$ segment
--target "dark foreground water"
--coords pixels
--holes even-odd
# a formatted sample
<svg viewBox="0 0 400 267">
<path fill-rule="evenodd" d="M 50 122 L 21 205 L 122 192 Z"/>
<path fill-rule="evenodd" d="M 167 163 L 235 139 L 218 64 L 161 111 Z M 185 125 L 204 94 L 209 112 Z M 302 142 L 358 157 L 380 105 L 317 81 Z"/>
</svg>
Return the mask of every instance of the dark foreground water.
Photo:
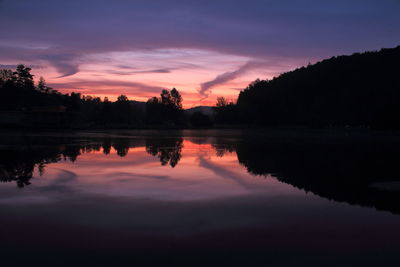
<svg viewBox="0 0 400 267">
<path fill-rule="evenodd" d="M 279 132 L 200 131 L 166 132 L 144 131 L 122 131 L 101 133 L 0 133 L 0 266 L 152 266 L 400 266 L 400 139 L 393 134 L 373 133 Z"/>
</svg>

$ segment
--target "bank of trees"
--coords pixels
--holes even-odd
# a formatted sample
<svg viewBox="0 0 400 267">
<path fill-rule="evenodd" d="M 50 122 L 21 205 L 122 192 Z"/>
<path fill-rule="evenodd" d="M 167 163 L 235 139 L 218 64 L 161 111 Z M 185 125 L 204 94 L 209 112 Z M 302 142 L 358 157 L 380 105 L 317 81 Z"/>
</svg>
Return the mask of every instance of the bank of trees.
<svg viewBox="0 0 400 267">
<path fill-rule="evenodd" d="M 350 56 L 343 56 L 335 57 L 285 73 L 271 80 L 256 80 L 240 93 L 237 103 L 237 111 L 240 116 L 239 120 L 243 123 L 268 126 L 281 126 L 342 127 L 347 126 L 383 128 L 400 128 L 400 82 L 399 75 L 400 47 L 390 49 L 383 49 L 377 52 L 356 53 Z"/>
<path fill-rule="evenodd" d="M 146 127 L 146 125 L 157 126 L 184 126 L 186 122 L 182 106 L 183 99 L 177 89 L 167 90 L 162 90 L 160 97 L 153 97 L 146 103 L 129 100 L 127 96 L 121 95 L 112 103 L 106 96 L 103 101 L 100 97 L 85 96 L 79 93 L 62 94 L 47 85 L 43 77 L 40 77 L 36 85 L 30 68 L 23 65 L 18 65 L 15 71 L 6 69 L 0 70 L 0 111 L 8 126 L 47 127 L 76 127 L 81 128 L 102 127 Z M 12 121 L 16 113 L 20 115 L 18 120 Z M 10 111 L 14 114 L 7 121 Z M 3 122 L 0 117 L 0 124 Z"/>
<path fill-rule="evenodd" d="M 18 65 L 15 71 L 7 69 L 0 69 L 0 110 L 24 110 L 29 109 L 34 106 L 39 106 L 44 105 L 47 103 L 52 103 L 52 105 L 60 104 L 61 96 L 51 89 L 52 88 L 47 87 L 43 78 L 41 78 L 37 88 L 34 84 L 33 75 L 30 73 L 31 69 L 22 65 Z"/>
</svg>

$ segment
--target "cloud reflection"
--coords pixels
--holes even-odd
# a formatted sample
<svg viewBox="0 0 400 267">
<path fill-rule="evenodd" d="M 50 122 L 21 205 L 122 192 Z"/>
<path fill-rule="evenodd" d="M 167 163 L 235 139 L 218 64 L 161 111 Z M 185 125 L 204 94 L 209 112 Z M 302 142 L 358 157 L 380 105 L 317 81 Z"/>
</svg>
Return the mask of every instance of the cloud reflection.
<svg viewBox="0 0 400 267">
<path fill-rule="evenodd" d="M 106 137 L 94 141 L 79 143 L 68 141 L 68 145 L 55 146 L 60 150 L 48 150 L 49 156 L 52 160 L 40 161 L 40 150 L 36 163 L 32 163 L 36 170 L 31 177 L 38 179 L 28 190 L 28 195 L 47 196 L 49 201 L 79 195 L 103 195 L 119 197 L 130 197 L 177 201 L 182 201 L 208 199 L 250 194 L 255 191 L 260 192 L 260 184 L 256 186 L 246 181 L 251 179 L 243 167 L 236 163 L 232 165 L 235 154 L 231 154 L 223 158 L 215 156 L 215 149 L 209 144 L 196 144 L 179 136 L 175 137 L 148 137 L 144 138 Z M 265 182 L 260 179 L 261 185 Z"/>
</svg>

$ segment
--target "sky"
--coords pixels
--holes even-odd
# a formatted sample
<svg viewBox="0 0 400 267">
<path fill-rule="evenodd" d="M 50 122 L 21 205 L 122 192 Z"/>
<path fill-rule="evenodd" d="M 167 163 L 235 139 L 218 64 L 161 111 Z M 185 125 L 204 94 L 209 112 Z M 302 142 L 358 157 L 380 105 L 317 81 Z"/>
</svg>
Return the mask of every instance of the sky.
<svg viewBox="0 0 400 267">
<path fill-rule="evenodd" d="M 400 44 L 400 0 L 213 0 L 84 0 L 0 0 L 0 68 L 13 68 L 17 63 L 32 67 L 36 78 L 42 75 L 50 86 L 64 93 L 79 92 L 83 94 L 104 97 L 114 100 L 121 94 L 125 94 L 132 100 L 146 101 L 150 97 L 158 95 L 162 89 L 177 88 L 182 94 L 185 108 L 201 105 L 214 105 L 219 95 L 235 101 L 239 92 L 255 79 L 270 79 L 284 72 L 337 55 L 394 47 Z"/>
</svg>

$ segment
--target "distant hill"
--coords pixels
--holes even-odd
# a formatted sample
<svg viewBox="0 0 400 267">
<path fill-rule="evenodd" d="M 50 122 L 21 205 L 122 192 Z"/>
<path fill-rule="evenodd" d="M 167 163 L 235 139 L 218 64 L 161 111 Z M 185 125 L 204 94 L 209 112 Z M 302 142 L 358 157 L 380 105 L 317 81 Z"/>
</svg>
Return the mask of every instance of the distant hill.
<svg viewBox="0 0 400 267">
<path fill-rule="evenodd" d="M 209 116 L 213 116 L 214 114 L 214 108 L 210 106 L 199 106 L 191 108 L 185 110 L 185 113 L 189 115 L 190 115 L 196 112 L 200 112 L 204 114 Z"/>
<path fill-rule="evenodd" d="M 184 112 L 189 115 L 193 114 L 195 112 L 200 112 L 204 114 L 209 116 L 213 116 L 214 114 L 214 107 L 210 106 L 197 106 L 187 109 L 185 109 Z M 129 100 L 131 107 L 136 108 L 140 110 L 145 111 L 146 109 L 146 102 L 139 101 L 133 100 Z"/>
<path fill-rule="evenodd" d="M 358 126 L 382 128 L 400 128 L 400 46 L 394 48 L 371 52 L 359 53 L 348 56 L 341 56 L 335 57 L 285 73 L 271 80 L 258 80 L 252 83 L 240 93 L 237 104 L 238 111 L 243 122 L 272 126 L 283 125 L 318 126 Z"/>
</svg>

